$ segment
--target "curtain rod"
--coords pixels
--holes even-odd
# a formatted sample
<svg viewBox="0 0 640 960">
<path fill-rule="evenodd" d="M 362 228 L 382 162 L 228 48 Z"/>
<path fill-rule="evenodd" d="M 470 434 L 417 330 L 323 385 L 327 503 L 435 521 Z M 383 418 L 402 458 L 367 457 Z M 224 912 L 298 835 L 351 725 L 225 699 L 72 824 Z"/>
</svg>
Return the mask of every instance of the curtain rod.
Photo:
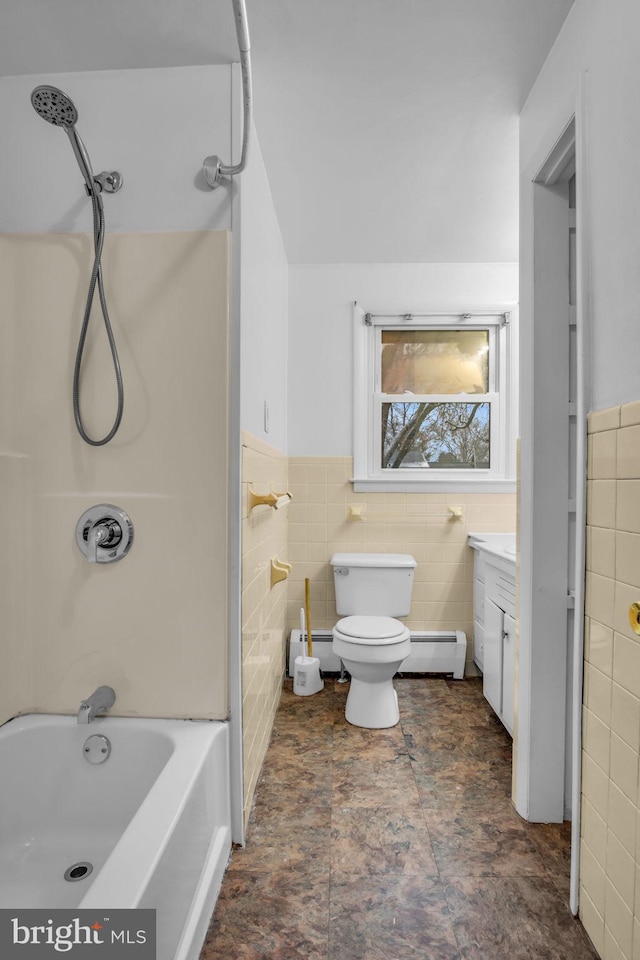
<svg viewBox="0 0 640 960">
<path fill-rule="evenodd" d="M 202 169 L 207 185 L 212 189 L 216 189 L 224 179 L 241 173 L 246 164 L 251 129 L 253 104 L 250 47 L 249 30 L 246 9 L 245 0 L 231 0 L 233 9 L 238 44 L 240 55 L 243 95 L 243 133 L 240 159 L 238 163 L 226 165 L 216 155 L 205 158 Z"/>
</svg>

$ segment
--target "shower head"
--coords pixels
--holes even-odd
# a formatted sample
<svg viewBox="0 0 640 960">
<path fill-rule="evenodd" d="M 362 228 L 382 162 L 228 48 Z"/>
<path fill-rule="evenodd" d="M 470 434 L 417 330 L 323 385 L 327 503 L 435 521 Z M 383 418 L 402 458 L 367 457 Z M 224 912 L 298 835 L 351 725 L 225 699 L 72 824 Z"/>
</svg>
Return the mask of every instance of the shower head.
<svg viewBox="0 0 640 960">
<path fill-rule="evenodd" d="M 90 197 L 99 197 L 100 189 L 96 185 L 88 153 L 75 127 L 78 116 L 77 110 L 72 100 L 62 91 L 54 86 L 42 85 L 37 87 L 32 91 L 31 98 L 32 105 L 39 116 L 49 123 L 64 129 L 68 136 L 85 182 L 87 192 Z"/>
<path fill-rule="evenodd" d="M 55 87 L 47 85 L 40 85 L 33 90 L 31 96 L 31 103 L 38 115 L 51 124 L 68 128 L 74 127 L 78 118 L 78 112 L 72 100 L 62 91 Z"/>
<path fill-rule="evenodd" d="M 47 122 L 64 129 L 68 136 L 85 182 L 88 195 L 101 205 L 100 193 L 104 190 L 111 193 L 116 192 L 122 185 L 122 176 L 116 171 L 104 171 L 94 177 L 88 153 L 75 127 L 78 117 L 78 112 L 71 98 L 58 88 L 47 85 L 39 85 L 32 91 L 31 102 L 36 113 Z"/>
</svg>

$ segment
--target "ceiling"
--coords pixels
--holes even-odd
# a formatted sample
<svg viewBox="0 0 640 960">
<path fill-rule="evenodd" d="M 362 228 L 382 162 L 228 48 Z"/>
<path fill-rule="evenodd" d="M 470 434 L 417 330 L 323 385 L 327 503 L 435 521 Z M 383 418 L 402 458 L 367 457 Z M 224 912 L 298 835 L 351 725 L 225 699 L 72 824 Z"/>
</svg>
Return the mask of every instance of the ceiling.
<svg viewBox="0 0 640 960">
<path fill-rule="evenodd" d="M 247 0 L 254 81 L 255 121 L 289 263 L 380 262 L 502 262 L 518 259 L 518 113 L 574 0 Z M 4 75 L 173 66 L 227 62 L 238 58 L 230 0 L 3 0 L 0 71 Z"/>
</svg>

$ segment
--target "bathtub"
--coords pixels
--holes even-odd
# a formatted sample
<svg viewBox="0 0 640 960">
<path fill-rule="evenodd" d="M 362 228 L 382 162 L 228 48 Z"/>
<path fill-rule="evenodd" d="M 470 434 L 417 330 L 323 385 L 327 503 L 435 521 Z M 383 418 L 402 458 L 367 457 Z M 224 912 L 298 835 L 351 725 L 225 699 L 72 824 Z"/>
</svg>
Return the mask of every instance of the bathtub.
<svg viewBox="0 0 640 960">
<path fill-rule="evenodd" d="M 157 921 L 157 960 L 197 960 L 231 848 L 227 725 L 219 722 L 101 718 L 80 726 L 75 717 L 31 715 L 17 718 L 0 727 L 0 908 L 155 908 Z M 108 738 L 112 749 L 105 762 L 94 764 L 85 759 L 85 741 L 96 734 Z M 91 873 L 85 865 L 74 870 L 83 879 L 65 880 L 65 872 L 76 864 L 91 864 Z"/>
</svg>

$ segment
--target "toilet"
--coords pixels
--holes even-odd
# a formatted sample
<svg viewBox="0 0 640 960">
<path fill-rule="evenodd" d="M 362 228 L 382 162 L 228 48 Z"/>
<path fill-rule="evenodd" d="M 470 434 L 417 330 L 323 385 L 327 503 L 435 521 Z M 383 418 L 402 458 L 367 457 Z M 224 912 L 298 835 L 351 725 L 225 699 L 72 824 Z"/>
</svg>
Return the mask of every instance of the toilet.
<svg viewBox="0 0 640 960">
<path fill-rule="evenodd" d="M 391 680 L 411 651 L 410 630 L 395 617 L 409 615 L 416 560 L 407 554 L 359 553 L 336 553 L 331 558 L 335 587 L 337 612 L 343 616 L 333 629 L 332 650 L 342 661 L 352 677 L 345 710 L 346 720 L 354 726 L 376 729 L 392 727 L 399 722 L 398 698 Z"/>
</svg>

